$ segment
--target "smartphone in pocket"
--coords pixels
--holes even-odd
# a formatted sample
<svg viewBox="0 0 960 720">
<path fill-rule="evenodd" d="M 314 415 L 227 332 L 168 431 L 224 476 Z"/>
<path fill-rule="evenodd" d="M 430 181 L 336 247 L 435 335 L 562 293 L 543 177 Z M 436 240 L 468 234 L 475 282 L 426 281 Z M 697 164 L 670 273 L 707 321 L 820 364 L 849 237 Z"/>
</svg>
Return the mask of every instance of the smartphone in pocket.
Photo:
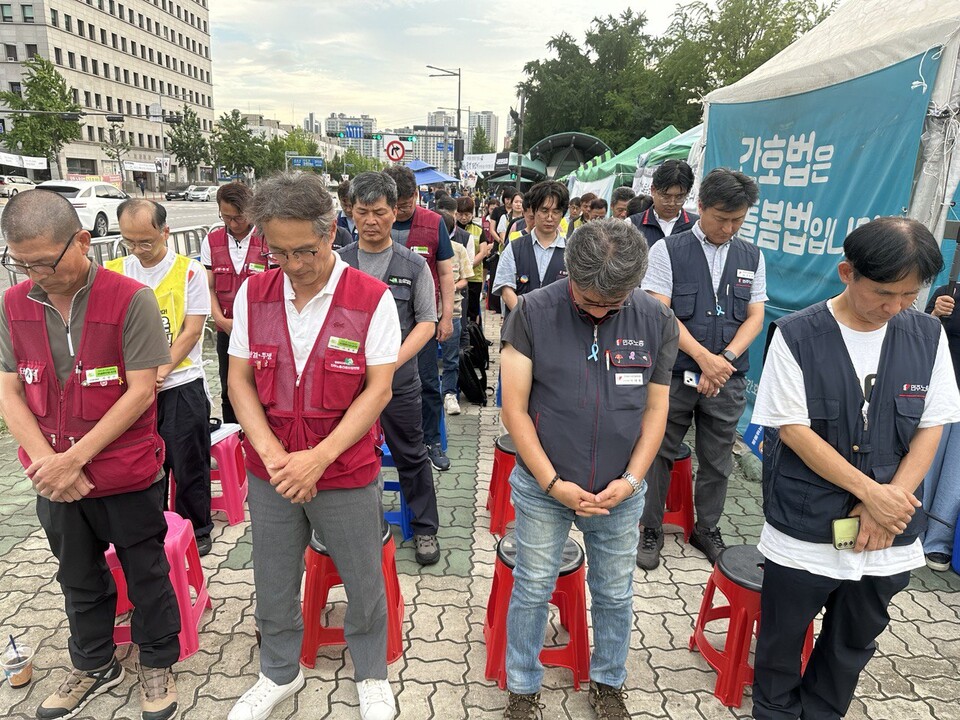
<svg viewBox="0 0 960 720">
<path fill-rule="evenodd" d="M 833 544 L 836 549 L 840 550 L 853 549 L 860 531 L 860 518 L 855 516 L 832 520 L 832 526 Z"/>
<path fill-rule="evenodd" d="M 683 382 L 684 380 L 684 385 L 692 387 L 697 387 L 700 381 L 701 375 L 700 373 L 696 373 L 692 371 L 684 371 Z"/>
</svg>

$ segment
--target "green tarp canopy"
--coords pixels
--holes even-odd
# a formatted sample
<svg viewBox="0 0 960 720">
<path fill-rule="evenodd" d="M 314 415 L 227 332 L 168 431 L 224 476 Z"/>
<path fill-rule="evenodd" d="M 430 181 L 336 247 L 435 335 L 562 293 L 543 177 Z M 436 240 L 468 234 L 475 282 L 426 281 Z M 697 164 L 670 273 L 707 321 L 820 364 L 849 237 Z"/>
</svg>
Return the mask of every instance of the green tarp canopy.
<svg viewBox="0 0 960 720">
<path fill-rule="evenodd" d="M 704 125 L 700 124 L 686 131 L 647 151 L 638 155 L 635 173 L 632 183 L 633 190 L 639 194 L 649 194 L 652 183 L 652 176 L 656 169 L 666 161 L 671 159 L 686 160 L 692 148 L 701 138 L 703 131 Z"/>
<path fill-rule="evenodd" d="M 637 156 L 659 146 L 681 133 L 672 125 L 665 128 L 651 138 L 641 138 L 623 152 L 613 156 L 609 153 L 595 158 L 584 167 L 571 174 L 582 182 L 590 182 L 602 179 L 613 175 L 617 175 L 613 186 L 629 185 L 632 180 L 637 167 Z M 568 176 L 562 180 L 567 180 L 572 176 Z"/>
</svg>

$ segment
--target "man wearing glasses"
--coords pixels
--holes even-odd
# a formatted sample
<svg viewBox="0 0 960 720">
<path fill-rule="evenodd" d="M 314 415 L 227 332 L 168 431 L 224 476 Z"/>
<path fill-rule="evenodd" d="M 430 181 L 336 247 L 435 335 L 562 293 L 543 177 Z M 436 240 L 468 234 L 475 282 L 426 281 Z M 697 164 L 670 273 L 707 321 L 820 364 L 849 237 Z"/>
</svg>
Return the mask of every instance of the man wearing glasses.
<svg viewBox="0 0 960 720">
<path fill-rule="evenodd" d="M 687 163 L 681 160 L 667 160 L 653 173 L 651 190 L 653 201 L 653 206 L 628 218 L 642 233 L 651 247 L 662 238 L 690 230 L 699 218 L 697 214 L 688 212 L 682 208 L 695 182 L 693 171 Z"/>
<path fill-rule="evenodd" d="M 696 419 L 696 451 L 698 463 L 694 501 L 697 522 L 689 542 L 713 564 L 725 546 L 718 523 L 723 510 L 732 463 L 737 424 L 744 409 L 748 348 L 762 329 L 766 292 L 765 265 L 758 247 L 735 236 L 760 193 L 755 182 L 742 173 L 719 167 L 706 175 L 699 189 L 700 217 L 692 229 L 655 243 L 650 252 L 650 265 L 641 287 L 673 310 L 680 323 L 679 351 L 671 383 L 669 416 L 664 441 L 647 477 L 648 487 L 642 522 L 644 532 L 637 553 L 637 566 L 650 571 L 658 566 L 663 545 L 662 522 L 672 465 L 691 423 Z"/>
<path fill-rule="evenodd" d="M 252 191 L 242 182 L 233 182 L 219 188 L 217 194 L 219 216 L 225 227 L 212 230 L 201 243 L 200 262 L 206 268 L 211 298 L 211 309 L 217 328 L 217 352 L 221 385 L 222 417 L 224 422 L 231 423 L 237 422 L 227 391 L 228 353 L 229 339 L 233 323 L 233 309 L 235 297 L 240 286 L 247 278 L 267 270 L 262 254 L 265 248 L 260 234 L 247 218 L 246 209 L 252 198 Z"/>
<path fill-rule="evenodd" d="M 559 231 L 560 222 L 567 210 L 569 195 L 567 188 L 562 184 L 554 181 L 544 181 L 534 185 L 523 198 L 532 213 L 533 225 L 530 232 L 513 241 L 506 247 L 501 255 L 492 292 L 500 295 L 509 312 L 516 306 L 518 297 L 539 288 L 550 284 L 567 275 L 564 259 L 565 239 Z"/>
<path fill-rule="evenodd" d="M 247 279 L 237 294 L 230 346 L 229 393 L 246 436 L 244 442 L 249 483 L 257 625 L 261 634 L 259 681 L 235 703 L 228 720 L 264 720 L 278 704 L 305 685 L 299 662 L 303 629 L 300 598 L 305 553 L 313 529 L 318 533 L 336 566 L 350 600 L 344 621 L 345 639 L 353 663 L 362 720 L 393 720 L 396 704 L 386 676 L 386 601 L 381 563 L 382 533 L 377 420 L 388 402 L 400 344 L 400 328 L 395 301 L 384 283 L 348 266 L 331 248 L 336 231 L 333 201 L 319 175 L 286 172 L 261 182 L 251 205 L 251 216 L 263 231 L 269 259 L 280 267 Z"/>
<path fill-rule="evenodd" d="M 638 288 L 647 265 L 647 242 L 631 224 L 607 218 L 580 226 L 566 243 L 566 261 L 569 277 L 520 296 L 503 329 L 503 422 L 517 446 L 517 464 L 510 478 L 516 515 L 517 561 L 507 623 L 507 720 L 533 720 L 540 717 L 543 667 L 540 661 L 549 604 L 572 522 L 582 531 L 586 549 L 594 642 L 591 660 L 589 702 L 600 719 L 625 720 L 629 717 L 623 690 L 632 621 L 634 557 L 644 499 L 644 477 L 663 439 L 672 369 L 677 350 L 678 326 L 671 311 Z"/>
<path fill-rule="evenodd" d="M 153 289 L 159 305 L 171 354 L 171 362 L 160 367 L 157 378 L 158 400 L 158 428 L 166 446 L 165 470 L 173 473 L 176 484 L 175 511 L 192 523 L 200 556 L 209 554 L 212 544 L 211 538 L 210 441 L 209 427 L 210 405 L 202 363 L 202 340 L 204 324 L 210 312 L 210 296 L 205 271 L 199 263 L 168 248 L 169 231 L 164 207 L 152 201 L 132 199 L 119 204 L 117 211 L 123 245 L 130 254 L 107 262 L 106 268 L 132 278 Z"/>
<path fill-rule="evenodd" d="M 58 563 L 57 579 L 62 590 L 70 629 L 69 651 L 72 667 L 57 690 L 39 705 L 36 716 L 44 720 L 77 715 L 90 699 L 123 681 L 124 671 L 115 655 L 113 636 L 117 593 L 103 555 L 109 543 L 115 545 L 133 605 L 133 641 L 139 646 L 142 717 L 147 720 L 167 720 L 177 712 L 177 696 L 172 669 L 179 656 L 180 619 L 163 546 L 167 528 L 162 511 L 163 442 L 157 432 L 157 370 L 170 364 L 170 352 L 154 293 L 136 281 L 99 268 L 87 258 L 90 240 L 70 202 L 55 193 L 35 189 L 9 200 L 0 223 L 7 246 L 2 259 L 4 267 L 28 278 L 4 293 L 0 323 L 0 410 L 19 447 L 19 457 L 38 495 L 36 512 Z"/>
</svg>

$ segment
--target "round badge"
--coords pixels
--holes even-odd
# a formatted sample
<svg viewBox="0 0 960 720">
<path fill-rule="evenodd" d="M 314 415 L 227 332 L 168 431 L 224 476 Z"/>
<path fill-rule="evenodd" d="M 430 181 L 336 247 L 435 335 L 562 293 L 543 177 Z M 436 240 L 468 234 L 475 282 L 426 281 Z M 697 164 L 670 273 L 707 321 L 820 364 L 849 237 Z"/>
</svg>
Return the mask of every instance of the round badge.
<svg viewBox="0 0 960 720">
<path fill-rule="evenodd" d="M 521 275 L 519 279 L 522 284 L 525 284 L 529 282 L 529 277 L 526 275 Z"/>
</svg>

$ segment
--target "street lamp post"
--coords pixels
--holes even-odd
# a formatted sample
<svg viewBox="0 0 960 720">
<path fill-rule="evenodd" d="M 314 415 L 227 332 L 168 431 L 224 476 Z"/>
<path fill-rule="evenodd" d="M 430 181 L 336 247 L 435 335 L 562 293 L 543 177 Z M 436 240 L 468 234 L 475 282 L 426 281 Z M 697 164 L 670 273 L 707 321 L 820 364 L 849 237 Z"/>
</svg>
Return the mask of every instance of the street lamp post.
<svg viewBox="0 0 960 720">
<path fill-rule="evenodd" d="M 457 100 L 457 139 L 461 142 L 457 144 L 462 144 L 461 119 L 461 83 L 462 77 L 460 67 L 455 71 L 430 65 L 425 66 L 430 69 L 438 72 L 429 76 L 432 77 L 456 77 L 458 81 Z M 456 163 L 457 175 L 459 175 L 461 161 L 457 159 Z"/>
</svg>

